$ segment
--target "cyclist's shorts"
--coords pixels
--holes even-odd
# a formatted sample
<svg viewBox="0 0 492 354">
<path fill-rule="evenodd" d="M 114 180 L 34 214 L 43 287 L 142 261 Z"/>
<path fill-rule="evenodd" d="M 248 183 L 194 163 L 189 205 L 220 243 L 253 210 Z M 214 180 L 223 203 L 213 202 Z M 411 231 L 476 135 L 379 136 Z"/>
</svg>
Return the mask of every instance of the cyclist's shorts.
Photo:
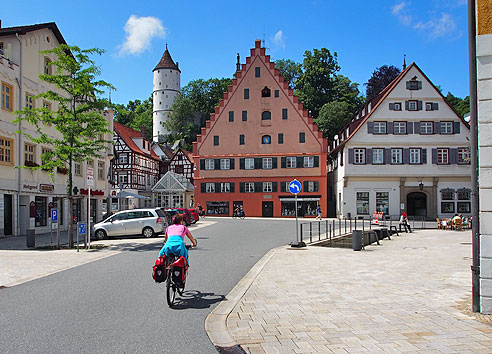
<svg viewBox="0 0 492 354">
<path fill-rule="evenodd" d="M 188 250 L 186 249 L 185 244 L 181 236 L 173 235 L 175 236 L 169 236 L 166 243 L 161 250 L 159 254 L 160 257 L 164 253 L 167 257 L 171 254 L 177 255 L 178 257 L 180 256 L 184 256 L 188 262 Z"/>
</svg>

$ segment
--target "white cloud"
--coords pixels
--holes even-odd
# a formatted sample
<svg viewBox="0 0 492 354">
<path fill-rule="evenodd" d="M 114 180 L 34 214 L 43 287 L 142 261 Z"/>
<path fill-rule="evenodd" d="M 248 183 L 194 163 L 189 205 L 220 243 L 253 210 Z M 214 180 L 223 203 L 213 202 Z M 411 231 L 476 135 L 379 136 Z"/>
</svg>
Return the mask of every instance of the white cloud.
<svg viewBox="0 0 492 354">
<path fill-rule="evenodd" d="M 407 2 L 403 1 L 400 3 L 396 4 L 392 7 L 392 11 L 393 15 L 398 15 L 401 11 L 406 5 L 406 3 Z"/>
<path fill-rule="evenodd" d="M 278 30 L 280 31 L 277 31 L 272 41 L 278 47 L 285 48 L 285 44 L 283 35 L 283 31 L 282 30 Z"/>
<path fill-rule="evenodd" d="M 456 28 L 456 24 L 452 16 L 446 13 L 442 13 L 440 18 L 436 19 L 432 19 L 426 22 L 418 22 L 415 26 L 414 24 L 414 29 L 425 31 L 429 32 L 429 37 L 433 39 L 441 37 L 453 32 Z"/>
<path fill-rule="evenodd" d="M 148 17 L 140 17 L 133 15 L 131 15 L 125 24 L 124 29 L 126 33 L 126 41 L 121 45 L 119 53 L 122 54 L 139 54 L 149 48 L 151 40 L 155 37 L 165 38 L 166 32 L 161 20 L 155 17 L 150 16 Z"/>
<path fill-rule="evenodd" d="M 391 9 L 393 15 L 396 16 L 401 23 L 407 26 L 411 25 L 412 21 L 412 16 L 407 14 L 407 10 L 409 3 L 402 1 L 402 2 L 395 4 Z"/>
</svg>

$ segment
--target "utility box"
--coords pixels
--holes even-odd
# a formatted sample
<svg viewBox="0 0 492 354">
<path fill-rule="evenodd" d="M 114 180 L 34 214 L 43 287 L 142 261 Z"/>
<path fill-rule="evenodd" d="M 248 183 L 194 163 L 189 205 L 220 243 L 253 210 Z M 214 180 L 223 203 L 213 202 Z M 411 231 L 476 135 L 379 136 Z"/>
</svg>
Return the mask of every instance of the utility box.
<svg viewBox="0 0 492 354">
<path fill-rule="evenodd" d="M 27 247 L 35 247 L 35 230 L 31 229 L 27 229 L 26 232 L 26 239 Z"/>
<path fill-rule="evenodd" d="M 362 250 L 363 244 L 363 231 L 361 230 L 353 230 L 352 235 L 352 246 L 354 251 L 358 251 Z"/>
</svg>

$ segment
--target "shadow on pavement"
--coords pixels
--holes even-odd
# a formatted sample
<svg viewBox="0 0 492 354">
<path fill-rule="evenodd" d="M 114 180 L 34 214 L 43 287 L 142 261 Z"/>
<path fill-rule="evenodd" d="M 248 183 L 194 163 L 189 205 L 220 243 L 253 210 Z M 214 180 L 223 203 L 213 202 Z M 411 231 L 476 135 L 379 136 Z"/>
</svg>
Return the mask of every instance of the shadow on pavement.
<svg viewBox="0 0 492 354">
<path fill-rule="evenodd" d="M 203 293 L 197 290 L 186 290 L 182 296 L 177 296 L 173 309 L 179 310 L 190 309 L 190 308 L 201 309 L 210 308 L 213 304 L 221 302 L 225 299 L 225 295 L 217 295 L 213 293 Z"/>
</svg>

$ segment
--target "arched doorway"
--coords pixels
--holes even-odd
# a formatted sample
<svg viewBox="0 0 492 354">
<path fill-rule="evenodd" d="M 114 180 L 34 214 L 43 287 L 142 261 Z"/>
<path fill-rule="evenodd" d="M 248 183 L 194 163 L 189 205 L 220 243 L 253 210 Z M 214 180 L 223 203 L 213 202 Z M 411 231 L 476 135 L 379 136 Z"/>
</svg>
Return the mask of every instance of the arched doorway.
<svg viewBox="0 0 492 354">
<path fill-rule="evenodd" d="M 407 195 L 407 212 L 408 216 L 427 216 L 427 195 L 422 192 L 412 192 Z"/>
</svg>

